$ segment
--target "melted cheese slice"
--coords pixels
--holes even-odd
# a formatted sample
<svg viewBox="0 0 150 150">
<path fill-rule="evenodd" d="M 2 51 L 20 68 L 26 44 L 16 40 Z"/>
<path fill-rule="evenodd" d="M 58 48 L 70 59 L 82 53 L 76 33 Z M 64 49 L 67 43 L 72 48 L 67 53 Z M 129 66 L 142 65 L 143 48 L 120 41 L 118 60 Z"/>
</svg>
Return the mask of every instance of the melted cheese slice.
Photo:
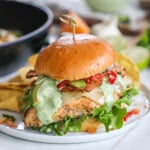
<svg viewBox="0 0 150 150">
<path fill-rule="evenodd" d="M 101 86 L 96 88 L 89 92 L 61 92 L 62 105 L 69 103 L 78 99 L 83 96 L 84 96 L 99 103 L 101 104 L 99 105 L 103 105 L 105 103 L 111 107 L 115 101 L 115 100 L 119 98 L 117 95 L 123 92 L 126 88 L 129 83 L 132 84 L 129 82 L 124 82 L 124 78 L 123 78 L 119 75 L 118 75 L 116 80 L 114 84 L 109 84 L 106 80 L 106 78 L 103 82 Z"/>
<path fill-rule="evenodd" d="M 77 99 L 83 96 L 84 96 L 92 100 L 99 102 L 100 104 L 104 104 L 104 97 L 101 91 L 100 92 L 100 88 L 95 88 L 95 89 L 89 92 L 61 92 L 62 100 L 63 103 L 61 104 L 66 104 L 76 100 Z"/>
</svg>

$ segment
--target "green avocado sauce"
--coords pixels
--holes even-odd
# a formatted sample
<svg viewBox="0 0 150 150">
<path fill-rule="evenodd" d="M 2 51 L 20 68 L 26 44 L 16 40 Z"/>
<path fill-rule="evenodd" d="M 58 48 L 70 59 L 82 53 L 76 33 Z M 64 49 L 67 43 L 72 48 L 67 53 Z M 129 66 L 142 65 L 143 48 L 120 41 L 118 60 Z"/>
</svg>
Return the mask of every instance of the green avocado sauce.
<svg viewBox="0 0 150 150">
<path fill-rule="evenodd" d="M 37 115 L 42 124 L 43 125 L 47 125 L 53 122 L 52 116 L 55 111 L 60 107 L 62 103 L 61 96 L 60 92 L 57 90 L 56 86 L 56 82 L 50 78 L 43 76 L 41 76 L 36 83 L 35 87 L 36 86 L 37 86 L 36 91 L 34 98 L 34 102 L 36 103 L 35 107 L 37 111 Z"/>
<path fill-rule="evenodd" d="M 119 89 L 119 91 L 122 86 L 123 90 L 127 87 L 126 86 L 121 76 L 119 75 L 117 75 L 117 78 L 114 84 L 109 84 L 106 78 L 104 80 L 100 87 L 100 89 L 102 92 L 104 96 L 104 101 L 107 106 L 107 111 L 110 111 L 115 101 L 114 92 L 116 89 L 117 91 L 117 86 L 118 82 L 121 86 Z"/>
</svg>

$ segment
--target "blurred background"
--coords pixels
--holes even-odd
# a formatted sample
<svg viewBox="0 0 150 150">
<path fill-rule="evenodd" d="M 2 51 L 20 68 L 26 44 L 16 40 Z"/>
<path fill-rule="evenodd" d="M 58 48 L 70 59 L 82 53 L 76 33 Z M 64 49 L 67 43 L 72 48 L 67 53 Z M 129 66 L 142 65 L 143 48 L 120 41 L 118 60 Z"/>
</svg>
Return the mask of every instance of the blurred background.
<svg viewBox="0 0 150 150">
<path fill-rule="evenodd" d="M 88 33 L 93 34 L 107 41 L 119 52 L 124 54 L 132 60 L 138 67 L 140 71 L 147 69 L 149 65 L 150 61 L 150 27 L 149 23 L 150 19 L 150 0 L 81 0 L 67 0 L 63 1 L 59 0 L 8 0 L 0 0 L 0 17 L 1 21 L 0 26 L 0 77 L 2 78 L 9 75 L 14 73 L 22 66 L 26 65 L 28 60 L 29 56 L 40 51 L 43 47 L 55 41 L 59 37 L 63 34 L 70 34 L 71 30 L 69 26 L 61 23 L 59 19 L 60 15 L 67 14 L 73 16 L 76 20 L 80 27 L 76 29 L 76 33 Z"/>
</svg>

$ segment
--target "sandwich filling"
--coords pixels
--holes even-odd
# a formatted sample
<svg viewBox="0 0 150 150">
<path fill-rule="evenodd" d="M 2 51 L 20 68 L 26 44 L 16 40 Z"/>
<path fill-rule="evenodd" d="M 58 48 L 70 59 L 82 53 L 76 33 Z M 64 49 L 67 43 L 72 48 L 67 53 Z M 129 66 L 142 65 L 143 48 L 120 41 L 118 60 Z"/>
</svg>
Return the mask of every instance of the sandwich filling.
<svg viewBox="0 0 150 150">
<path fill-rule="evenodd" d="M 137 94 L 137 92 L 134 88 L 131 80 L 126 73 L 124 68 L 117 64 L 113 64 L 108 68 L 104 71 L 93 76 L 87 78 L 74 81 L 70 81 L 64 80 L 59 82 L 48 77 L 43 75 L 38 77 L 38 78 L 34 84 L 31 88 L 26 90 L 26 93 L 24 97 L 24 100 L 26 104 L 24 108 L 25 112 L 29 108 L 33 107 L 36 111 L 36 115 L 40 122 L 40 127 L 37 128 L 43 131 L 55 131 L 57 134 L 55 127 L 57 125 L 60 131 L 60 123 L 62 128 L 68 126 L 66 121 L 75 122 L 74 125 L 79 123 L 75 123 L 80 121 L 80 129 L 81 127 L 81 123 L 84 117 L 91 117 L 97 120 L 105 125 L 106 131 L 108 131 L 110 126 L 114 128 L 118 128 L 122 127 L 123 123 L 123 119 L 127 112 L 125 107 L 122 107 L 123 102 L 125 106 L 131 104 L 131 97 Z M 85 97 L 93 102 L 90 107 L 91 109 L 86 110 L 78 111 L 78 108 L 74 108 L 68 109 L 67 106 L 71 103 L 75 102 L 79 99 Z M 63 133 L 67 131 L 76 131 L 76 127 L 74 130 L 72 128 L 68 127 Z M 67 110 L 60 110 L 64 107 Z M 76 109 L 76 111 L 72 111 L 71 109 Z M 73 126 L 73 122 L 70 126 Z"/>
</svg>

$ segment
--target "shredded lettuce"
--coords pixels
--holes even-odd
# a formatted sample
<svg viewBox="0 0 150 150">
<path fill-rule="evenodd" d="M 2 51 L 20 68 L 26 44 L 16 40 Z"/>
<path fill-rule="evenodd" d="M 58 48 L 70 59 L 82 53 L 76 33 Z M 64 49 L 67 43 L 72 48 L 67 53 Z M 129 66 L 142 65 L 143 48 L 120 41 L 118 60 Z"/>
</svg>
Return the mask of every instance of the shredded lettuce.
<svg viewBox="0 0 150 150">
<path fill-rule="evenodd" d="M 33 103 L 33 100 L 32 95 L 30 90 L 29 92 L 27 88 L 25 88 L 24 91 L 25 93 L 23 97 L 22 98 L 24 102 L 24 104 L 21 110 L 24 112 L 26 112 L 28 108 L 30 108 L 31 107 Z"/>
<path fill-rule="evenodd" d="M 133 96 L 138 94 L 137 90 L 134 88 L 132 88 L 124 92 L 120 99 L 119 99 L 113 104 L 112 108 L 108 113 L 107 110 L 107 106 L 105 103 L 102 107 L 94 109 L 92 113 L 95 118 L 99 121 L 105 125 L 105 128 L 108 133 L 110 125 L 115 129 L 118 129 L 122 127 L 123 125 L 123 120 L 127 112 L 126 108 L 124 108 L 120 105 L 123 103 L 128 104 L 126 105 L 130 105 L 132 101 L 132 99 L 131 99 Z"/>
</svg>

